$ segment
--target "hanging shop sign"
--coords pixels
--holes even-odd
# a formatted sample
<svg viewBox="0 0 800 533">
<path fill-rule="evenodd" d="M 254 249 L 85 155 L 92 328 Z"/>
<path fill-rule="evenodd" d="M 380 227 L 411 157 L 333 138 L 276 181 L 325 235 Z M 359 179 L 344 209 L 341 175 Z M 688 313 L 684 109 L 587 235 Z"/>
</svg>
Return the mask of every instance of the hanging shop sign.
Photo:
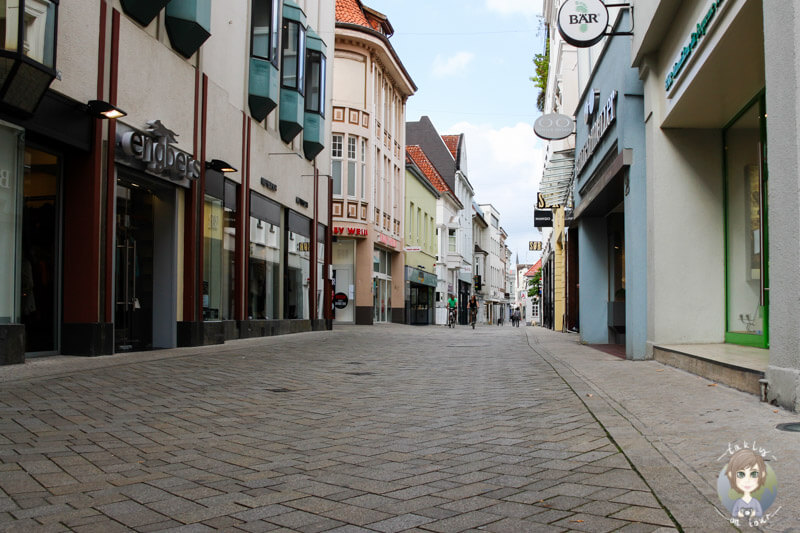
<svg viewBox="0 0 800 533">
<path fill-rule="evenodd" d="M 537 201 L 536 208 L 541 209 L 547 209 L 558 208 L 562 206 L 560 204 L 548 203 L 543 193 L 539 192 L 537 194 Z"/>
<path fill-rule="evenodd" d="M 201 162 L 195 159 L 188 153 L 177 149 L 173 145 L 178 143 L 177 139 L 178 134 L 164 126 L 159 119 L 148 122 L 148 132 L 144 133 L 127 127 L 122 124 L 118 124 L 117 142 L 124 155 L 144 163 L 148 172 L 163 177 L 176 181 L 199 179 L 202 167 Z"/>
<path fill-rule="evenodd" d="M 356 237 L 366 237 L 368 234 L 368 229 L 363 228 L 351 227 L 339 227 L 333 226 L 333 235 L 344 235 Z"/>
<path fill-rule="evenodd" d="M 566 0 L 562 5 L 558 14 L 558 25 L 559 33 L 566 42 L 577 47 L 589 47 L 597 43 L 605 36 L 609 21 L 608 9 L 601 0 Z"/>
<path fill-rule="evenodd" d="M 617 90 L 611 91 L 611 93 L 605 105 L 600 111 L 591 128 L 587 140 L 579 152 L 575 162 L 575 176 L 579 175 L 585 165 L 594 153 L 594 151 L 607 132 L 609 128 L 615 121 L 617 113 Z"/>
<path fill-rule="evenodd" d="M 665 83 L 665 90 L 669 91 L 672 86 L 681 73 L 699 44 L 707 33 L 716 15 L 723 7 L 724 0 L 714 0 L 709 7 L 704 16 L 696 25 L 696 31 L 691 34 L 686 44 L 682 49 L 680 54 L 666 78 Z"/>
<path fill-rule="evenodd" d="M 553 215 L 552 211 L 548 210 L 542 210 L 534 209 L 534 227 L 553 227 Z"/>
<path fill-rule="evenodd" d="M 539 117 L 534 123 L 534 133 L 539 137 L 546 140 L 558 140 L 566 138 L 573 133 L 574 125 L 572 117 L 566 115 L 555 113 L 550 113 Z"/>
</svg>

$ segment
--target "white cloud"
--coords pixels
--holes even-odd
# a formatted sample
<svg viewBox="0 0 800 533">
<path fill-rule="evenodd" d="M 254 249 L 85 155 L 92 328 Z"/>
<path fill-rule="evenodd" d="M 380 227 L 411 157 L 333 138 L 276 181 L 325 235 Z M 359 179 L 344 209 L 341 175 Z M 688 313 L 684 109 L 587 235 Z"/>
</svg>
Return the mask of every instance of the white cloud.
<svg viewBox="0 0 800 533">
<path fill-rule="evenodd" d="M 455 75 L 465 71 L 470 62 L 475 58 L 474 54 L 462 51 L 448 58 L 444 58 L 439 54 L 435 57 L 433 65 L 433 76 L 440 78 Z"/>
<path fill-rule="evenodd" d="M 544 147 L 533 131 L 532 124 L 520 122 L 511 127 L 497 128 L 488 125 L 460 122 L 447 129 L 444 134 L 464 133 L 468 165 L 468 177 L 475 191 L 475 198 L 478 203 L 490 203 L 499 211 L 501 224 L 509 235 L 507 243 L 513 254 L 519 253 L 520 262 L 533 263 L 539 258 L 539 252 L 528 252 L 528 241 L 541 239 L 541 235 L 533 225 L 533 210 L 543 169 Z"/>
<path fill-rule="evenodd" d="M 505 15 L 512 15 L 519 14 L 527 16 L 537 16 L 542 14 L 542 0 L 486 0 L 486 7 L 489 11 L 493 11 Z"/>
</svg>

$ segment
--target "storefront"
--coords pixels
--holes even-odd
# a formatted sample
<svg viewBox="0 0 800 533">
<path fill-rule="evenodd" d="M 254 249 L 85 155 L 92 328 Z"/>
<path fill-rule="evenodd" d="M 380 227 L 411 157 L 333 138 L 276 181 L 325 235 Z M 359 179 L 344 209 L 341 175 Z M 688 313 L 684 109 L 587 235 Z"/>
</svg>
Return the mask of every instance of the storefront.
<svg viewBox="0 0 800 533">
<path fill-rule="evenodd" d="M 405 271 L 406 288 L 405 288 L 406 314 L 406 324 L 417 325 L 423 325 L 434 324 L 434 313 L 435 307 L 434 296 L 437 284 L 437 277 L 433 274 L 421 270 L 417 268 L 406 266 Z"/>
<path fill-rule="evenodd" d="M 97 243 L 92 241 L 91 228 L 81 227 L 95 209 L 91 204 L 96 175 L 91 171 L 94 160 L 92 137 L 92 118 L 84 105 L 48 90 L 32 115 L 0 114 L 0 246 L 5 251 L 0 262 L 0 363 L 20 363 L 27 357 L 61 353 L 64 346 L 69 350 L 81 322 L 90 323 L 92 329 L 99 325 L 97 303 L 90 298 L 97 295 L 96 278 L 99 269 L 90 260 L 97 257 Z"/>
<path fill-rule="evenodd" d="M 648 201 L 644 132 L 643 89 L 636 70 L 630 67 L 630 40 L 624 37 L 613 37 L 607 40 L 580 100 L 576 116 L 577 127 L 573 193 L 574 203 L 572 230 L 565 232 L 565 237 L 577 234 L 578 246 L 566 246 L 570 256 L 564 258 L 567 275 L 561 286 L 571 288 L 570 297 L 577 293 L 581 340 L 591 344 L 616 344 L 624 346 L 627 359 L 644 359 L 646 354 L 648 265 L 647 247 Z M 629 11 L 621 11 L 615 23 L 616 28 L 630 26 Z M 577 283 L 567 277 L 577 270 Z M 562 309 L 566 315 L 569 304 Z"/>
<path fill-rule="evenodd" d="M 661 345 L 727 343 L 764 348 L 770 347 L 769 197 L 767 159 L 767 97 L 770 90 L 765 81 L 764 26 L 764 6 L 757 0 L 708 1 L 682 4 L 670 17 L 664 40 L 644 43 L 635 36 L 633 56 L 646 88 L 645 106 L 647 149 L 649 222 L 647 258 L 653 268 L 648 280 L 648 352 Z M 643 30 L 666 22 L 648 6 L 636 14 Z M 644 56 L 655 53 L 661 58 L 657 65 L 646 61 Z M 581 327 L 587 317 L 581 312 Z"/>
</svg>

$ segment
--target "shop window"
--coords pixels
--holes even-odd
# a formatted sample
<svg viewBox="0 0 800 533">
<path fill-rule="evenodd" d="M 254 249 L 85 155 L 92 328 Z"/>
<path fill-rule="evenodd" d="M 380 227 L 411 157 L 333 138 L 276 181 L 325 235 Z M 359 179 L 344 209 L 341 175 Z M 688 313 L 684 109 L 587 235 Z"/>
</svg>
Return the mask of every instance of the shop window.
<svg viewBox="0 0 800 533">
<path fill-rule="evenodd" d="M 23 154 L 21 148 L 25 130 L 4 124 L 0 124 L 0 161 L 4 162 L 0 174 L 0 250 L 4 251 L 0 256 L 0 328 L 5 324 L 17 323 L 19 319 L 20 297 L 23 297 L 23 308 L 26 295 L 20 290 L 21 220 L 20 214 L 23 206 L 22 193 Z"/>
<path fill-rule="evenodd" d="M 333 195 L 342 195 L 342 173 L 343 141 L 343 134 L 332 134 L 331 152 L 332 164 L 331 171 L 332 179 L 333 183 L 332 188 Z"/>
<path fill-rule="evenodd" d="M 311 220 L 292 211 L 287 211 L 287 231 L 286 235 L 287 243 L 287 284 L 285 292 L 285 319 L 309 319 L 309 312 L 310 261 L 312 245 L 310 237 L 311 229 Z"/>
<path fill-rule="evenodd" d="M 725 181 L 726 235 L 726 341 L 734 343 L 767 348 L 768 344 L 768 277 L 767 242 L 768 228 L 766 216 L 767 186 L 767 175 L 765 163 L 765 119 L 763 94 L 724 131 L 726 177 Z"/>
<path fill-rule="evenodd" d="M 251 192 L 250 235 L 248 270 L 248 319 L 281 319 L 280 305 L 281 285 L 281 259 L 282 255 L 281 210 L 280 205 L 256 193 Z"/>
<path fill-rule="evenodd" d="M 238 184 L 227 179 L 211 188 L 210 171 L 207 178 L 204 208 L 204 221 L 203 316 L 204 320 L 234 320 L 235 277 L 236 219 Z"/>
</svg>

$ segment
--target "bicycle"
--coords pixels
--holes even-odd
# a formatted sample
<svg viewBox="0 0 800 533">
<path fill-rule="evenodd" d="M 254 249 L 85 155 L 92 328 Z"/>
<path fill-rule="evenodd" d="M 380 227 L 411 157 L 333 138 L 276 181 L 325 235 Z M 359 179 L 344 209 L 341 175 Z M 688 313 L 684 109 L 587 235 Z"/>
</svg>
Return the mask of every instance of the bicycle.
<svg viewBox="0 0 800 533">
<path fill-rule="evenodd" d="M 473 329 L 475 329 L 476 323 L 477 310 L 473 308 L 470 312 L 470 322 Z"/>
<path fill-rule="evenodd" d="M 453 328 L 455 327 L 456 319 L 455 308 L 451 308 L 449 309 L 448 320 L 448 326 L 449 328 Z"/>
</svg>

